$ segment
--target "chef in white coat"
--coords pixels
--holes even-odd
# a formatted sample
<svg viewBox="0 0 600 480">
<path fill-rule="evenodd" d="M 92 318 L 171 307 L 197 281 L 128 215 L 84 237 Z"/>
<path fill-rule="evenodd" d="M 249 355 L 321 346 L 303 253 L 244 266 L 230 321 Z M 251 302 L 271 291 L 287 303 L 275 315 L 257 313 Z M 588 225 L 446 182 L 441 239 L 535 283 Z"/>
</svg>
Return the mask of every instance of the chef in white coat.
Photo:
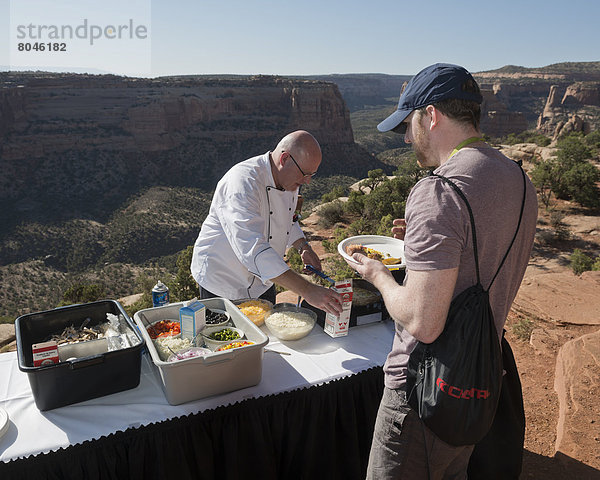
<svg viewBox="0 0 600 480">
<path fill-rule="evenodd" d="M 313 284 L 291 270 L 283 259 L 288 248 L 293 247 L 298 250 L 305 265 L 310 265 L 321 270 L 320 260 L 307 241 L 294 216 L 300 185 L 307 184 L 316 173 L 322 159 L 321 149 L 316 139 L 308 132 L 300 130 L 284 136 L 274 150 L 236 164 L 224 175 L 217 185 L 208 215 L 195 242 L 191 266 L 192 275 L 200 286 L 201 298 L 220 297 L 231 299 L 246 298 L 264 298 L 275 303 L 275 283 L 295 292 L 315 307 L 336 315 L 341 313 L 341 296 L 332 290 Z"/>
</svg>

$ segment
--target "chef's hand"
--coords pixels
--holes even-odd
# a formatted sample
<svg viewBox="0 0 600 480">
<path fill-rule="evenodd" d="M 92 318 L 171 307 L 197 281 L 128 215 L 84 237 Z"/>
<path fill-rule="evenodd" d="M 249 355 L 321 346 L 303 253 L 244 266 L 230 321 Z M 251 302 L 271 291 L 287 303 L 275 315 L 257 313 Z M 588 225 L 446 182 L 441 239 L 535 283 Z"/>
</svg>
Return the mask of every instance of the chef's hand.
<svg viewBox="0 0 600 480">
<path fill-rule="evenodd" d="M 303 297 L 309 304 L 326 312 L 337 316 L 341 314 L 342 310 L 342 296 L 338 293 L 331 289 L 319 286 L 315 284 L 310 284 L 304 293 Z"/>
<path fill-rule="evenodd" d="M 352 256 L 353 262 L 349 260 L 345 259 L 347 264 L 358 273 L 364 279 L 373 285 L 377 286 L 378 278 L 382 278 L 382 276 L 391 276 L 391 274 L 387 267 L 380 261 L 371 259 L 365 255 L 358 253 L 354 253 Z"/>
<path fill-rule="evenodd" d="M 393 225 L 394 225 L 391 230 L 394 237 L 395 238 L 402 240 L 404 240 L 405 235 L 406 231 L 406 223 L 405 219 L 397 219 L 393 220 Z"/>
<path fill-rule="evenodd" d="M 316 269 L 320 271 L 322 270 L 321 263 L 319 258 L 312 248 L 308 244 L 307 248 L 303 249 L 302 253 L 300 255 L 304 265 L 310 265 Z M 305 269 L 305 273 L 313 273 Z"/>
</svg>

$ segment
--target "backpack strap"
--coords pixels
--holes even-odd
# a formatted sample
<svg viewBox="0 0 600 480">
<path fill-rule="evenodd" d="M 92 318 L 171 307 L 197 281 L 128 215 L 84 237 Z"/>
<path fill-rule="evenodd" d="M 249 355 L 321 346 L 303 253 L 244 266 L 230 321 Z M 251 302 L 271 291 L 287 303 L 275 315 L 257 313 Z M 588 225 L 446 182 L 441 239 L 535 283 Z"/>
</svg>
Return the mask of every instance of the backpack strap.
<svg viewBox="0 0 600 480">
<path fill-rule="evenodd" d="M 478 256 L 477 241 L 475 225 L 474 217 L 469 203 L 466 198 L 464 194 L 456 184 L 446 177 L 435 173 L 431 172 L 431 175 L 440 178 L 455 190 L 465 203 L 469 214 L 472 231 L 473 243 L 473 248 L 475 264 L 477 278 L 477 282 L 480 286 L 481 284 L 479 265 Z"/>
<path fill-rule="evenodd" d="M 508 249 L 503 258 L 497 271 L 493 278 L 488 287 L 488 291 L 490 290 L 492 285 L 496 278 L 501 268 L 505 262 L 517 236 L 521 223 L 524 209 L 526 193 L 526 180 L 524 171 L 522 167 L 522 160 L 517 162 L 521 170 L 523 181 L 523 190 L 524 190 L 522 202 L 520 212 L 518 224 L 515 232 Z"/>
<path fill-rule="evenodd" d="M 431 172 L 431 175 L 441 179 L 453 188 L 466 204 L 470 219 L 473 241 L 473 247 L 477 280 L 478 284 L 481 284 L 478 256 L 476 231 L 475 227 L 475 223 L 471 207 L 464 194 L 456 184 L 448 178 L 438 174 Z M 517 236 L 520 226 L 524 209 L 526 194 L 526 180 L 524 171 L 522 167 L 522 161 L 515 162 L 519 167 L 521 171 L 523 180 L 523 190 L 524 190 L 518 223 L 517 227 L 509 246 L 501 262 L 486 291 L 489 291 L 505 262 Z"/>
</svg>

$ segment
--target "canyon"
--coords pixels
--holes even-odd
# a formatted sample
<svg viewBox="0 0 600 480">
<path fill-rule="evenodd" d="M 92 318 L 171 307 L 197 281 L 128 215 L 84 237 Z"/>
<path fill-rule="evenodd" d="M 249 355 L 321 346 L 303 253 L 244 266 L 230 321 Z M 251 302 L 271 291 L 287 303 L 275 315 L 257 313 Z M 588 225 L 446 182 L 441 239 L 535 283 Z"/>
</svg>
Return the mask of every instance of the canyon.
<svg viewBox="0 0 600 480">
<path fill-rule="evenodd" d="M 0 77 L 0 156 L 3 174 L 0 178 L 0 200 L 10 207 L 1 214 L 2 231 L 21 222 L 83 217 L 104 218 L 128 197 L 145 188 L 158 185 L 187 186 L 210 191 L 224 172 L 233 164 L 274 147 L 283 134 L 299 128 L 310 130 L 320 140 L 325 158 L 319 174 L 327 175 L 344 171 L 350 174 L 363 174 L 369 168 L 378 168 L 379 163 L 354 142 L 348 110 L 335 83 L 260 76 L 237 78 L 172 77 L 150 80 L 110 76 L 2 73 Z"/>
<path fill-rule="evenodd" d="M 160 244 L 152 239 L 170 237 L 165 254 L 174 254 L 193 239 L 209 200 L 199 195 L 209 195 L 219 178 L 233 164 L 274 147 L 281 135 L 300 127 L 313 133 L 321 143 L 324 160 L 319 170 L 320 179 L 335 175 L 364 179 L 370 170 L 380 168 L 390 175 L 396 167 L 378 157 L 379 151 L 356 137 L 351 120 L 353 112 L 375 112 L 361 131 L 381 138 L 375 123 L 396 108 L 399 92 L 411 76 L 375 74 L 324 75 L 287 78 L 274 76 L 177 76 L 146 79 L 103 75 L 32 72 L 0 72 L 0 200 L 5 208 L 0 210 L 0 265 L 55 256 L 65 249 L 77 247 L 71 262 L 84 257 L 98 260 L 100 251 L 121 249 L 107 260 L 134 255 L 137 262 L 160 255 Z M 494 71 L 473 73 L 483 92 L 481 128 L 488 137 L 496 139 L 534 129 L 553 139 L 568 131 L 590 132 L 600 127 L 600 61 L 526 69 L 508 66 Z M 155 195 L 169 198 L 171 213 L 180 205 L 188 205 L 188 211 L 176 214 L 131 207 Z M 132 236 L 132 225 L 144 222 L 143 232 Z M 135 238 L 149 250 L 144 255 Z M 167 205 L 153 200 L 149 205 Z M 399 136 L 394 142 L 403 147 Z M 61 230 L 69 232 L 67 240 Z"/>
</svg>

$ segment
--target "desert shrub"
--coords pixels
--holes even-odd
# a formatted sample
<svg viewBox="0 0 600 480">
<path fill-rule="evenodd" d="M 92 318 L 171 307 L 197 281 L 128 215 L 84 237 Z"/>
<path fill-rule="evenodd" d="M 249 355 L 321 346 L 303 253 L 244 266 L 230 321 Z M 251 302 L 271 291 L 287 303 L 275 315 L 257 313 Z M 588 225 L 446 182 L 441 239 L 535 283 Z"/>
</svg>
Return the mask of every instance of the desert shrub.
<svg viewBox="0 0 600 480">
<path fill-rule="evenodd" d="M 63 294 L 63 299 L 59 306 L 81 303 L 88 303 L 100 300 L 106 297 L 106 292 L 104 286 L 97 284 L 84 284 L 78 283 L 68 288 Z"/>
<path fill-rule="evenodd" d="M 339 200 L 335 200 L 335 201 L 325 204 L 318 210 L 319 220 L 319 225 L 323 228 L 329 228 L 336 224 L 344 220 L 344 207 L 343 203 Z"/>
<path fill-rule="evenodd" d="M 403 218 L 405 208 L 406 200 L 414 183 L 412 179 L 408 177 L 397 177 L 380 185 L 368 195 L 364 198 L 364 209 L 363 213 L 366 218 L 379 222 L 381 218 L 387 215 L 391 215 L 395 218 Z"/>
<path fill-rule="evenodd" d="M 395 176 L 400 177 L 407 177 L 411 181 L 413 185 L 417 183 L 420 179 L 428 175 L 429 170 L 420 167 L 417 162 L 416 156 L 413 152 L 410 156 L 402 161 L 394 173 Z"/>
<path fill-rule="evenodd" d="M 172 302 L 183 301 L 191 299 L 200 295 L 199 286 L 191 274 L 190 267 L 193 254 L 193 245 L 189 245 L 186 249 L 181 251 L 177 257 L 176 266 L 177 264 L 177 272 L 173 281 L 168 283 L 170 300 Z"/>
<path fill-rule="evenodd" d="M 348 226 L 347 232 L 347 236 L 369 235 L 374 233 L 374 228 L 372 223 L 368 219 L 361 217 L 353 222 Z"/>
<path fill-rule="evenodd" d="M 339 186 L 343 187 L 346 192 L 348 187 L 358 181 L 358 178 L 341 175 L 336 175 L 324 177 L 318 175 L 313 178 L 309 184 L 303 185 L 300 192 L 304 199 L 303 211 L 308 212 L 317 205 L 322 203 L 321 199 L 323 195 L 326 195 Z"/>
<path fill-rule="evenodd" d="M 593 148 L 600 149 L 600 130 L 596 130 L 589 133 L 589 134 L 584 137 L 584 141 L 589 147 Z"/>
<path fill-rule="evenodd" d="M 363 192 L 359 191 L 353 191 L 349 193 L 348 201 L 345 203 L 344 208 L 347 213 L 351 215 L 362 215 L 364 208 L 364 204 L 366 196 Z"/>
<path fill-rule="evenodd" d="M 340 197 L 345 196 L 347 189 L 341 185 L 337 185 L 329 192 L 321 196 L 322 202 L 326 203 L 333 201 Z"/>
<path fill-rule="evenodd" d="M 523 341 L 529 341 L 532 332 L 534 327 L 534 322 L 527 318 L 522 318 L 517 321 L 512 327 L 513 332 L 517 338 Z"/>
<path fill-rule="evenodd" d="M 566 192 L 568 197 L 583 206 L 594 208 L 600 206 L 599 192 L 596 186 L 596 182 L 600 181 L 600 172 L 595 166 L 588 162 L 576 164 L 565 173 L 563 179 Z"/>
<path fill-rule="evenodd" d="M 585 254 L 581 249 L 575 249 L 573 253 L 570 257 L 570 265 L 573 271 L 577 276 L 584 272 L 592 270 L 594 263 L 594 259 Z"/>
<path fill-rule="evenodd" d="M 342 280 L 349 278 L 356 278 L 357 274 L 355 272 L 346 262 L 340 255 L 326 258 L 323 262 L 323 270 L 326 274 L 332 278 L 337 281 Z"/>
<path fill-rule="evenodd" d="M 336 227 L 333 240 L 329 240 L 325 239 L 321 242 L 326 252 L 331 253 L 337 253 L 337 246 L 341 241 L 349 236 L 346 229 L 341 227 Z"/>
<path fill-rule="evenodd" d="M 544 162 L 539 162 L 534 168 L 531 173 L 532 180 L 541 193 L 543 202 L 548 206 L 550 198 L 550 193 L 548 189 L 559 199 L 572 200 L 583 206 L 594 208 L 600 206 L 600 197 L 596 183 L 600 181 L 600 171 L 588 161 L 592 156 L 592 151 L 583 141 L 581 135 L 571 134 L 560 139 L 557 145 L 557 153 L 556 157 Z"/>
<path fill-rule="evenodd" d="M 391 235 L 391 229 L 393 225 L 394 216 L 390 215 L 386 215 L 381 218 L 381 219 L 377 228 L 376 234 L 380 235 L 389 236 Z"/>
<path fill-rule="evenodd" d="M 298 273 L 302 273 L 304 266 L 301 256 L 295 248 L 290 248 L 287 252 L 286 256 L 287 262 L 291 269 Z"/>
<path fill-rule="evenodd" d="M 563 222 L 565 215 L 563 212 L 557 211 L 556 210 L 551 212 L 550 219 L 550 224 L 554 229 L 554 235 L 555 239 L 560 240 L 567 240 L 571 237 L 571 233 L 567 225 Z"/>
<path fill-rule="evenodd" d="M 377 169 L 368 171 L 368 177 L 362 180 L 359 184 L 359 190 L 366 193 L 370 192 L 377 188 L 381 184 L 389 181 L 386 175 L 382 169 Z"/>
<path fill-rule="evenodd" d="M 546 146 L 551 143 L 551 139 L 535 131 L 528 130 L 518 133 L 511 133 L 501 140 L 501 143 L 512 145 L 520 143 L 534 143 L 540 146 Z"/>
<path fill-rule="evenodd" d="M 545 207 L 549 208 L 552 192 L 552 172 L 554 165 L 551 161 L 543 161 L 536 164 L 530 173 L 531 180 L 538 190 L 540 199 Z"/>
</svg>

